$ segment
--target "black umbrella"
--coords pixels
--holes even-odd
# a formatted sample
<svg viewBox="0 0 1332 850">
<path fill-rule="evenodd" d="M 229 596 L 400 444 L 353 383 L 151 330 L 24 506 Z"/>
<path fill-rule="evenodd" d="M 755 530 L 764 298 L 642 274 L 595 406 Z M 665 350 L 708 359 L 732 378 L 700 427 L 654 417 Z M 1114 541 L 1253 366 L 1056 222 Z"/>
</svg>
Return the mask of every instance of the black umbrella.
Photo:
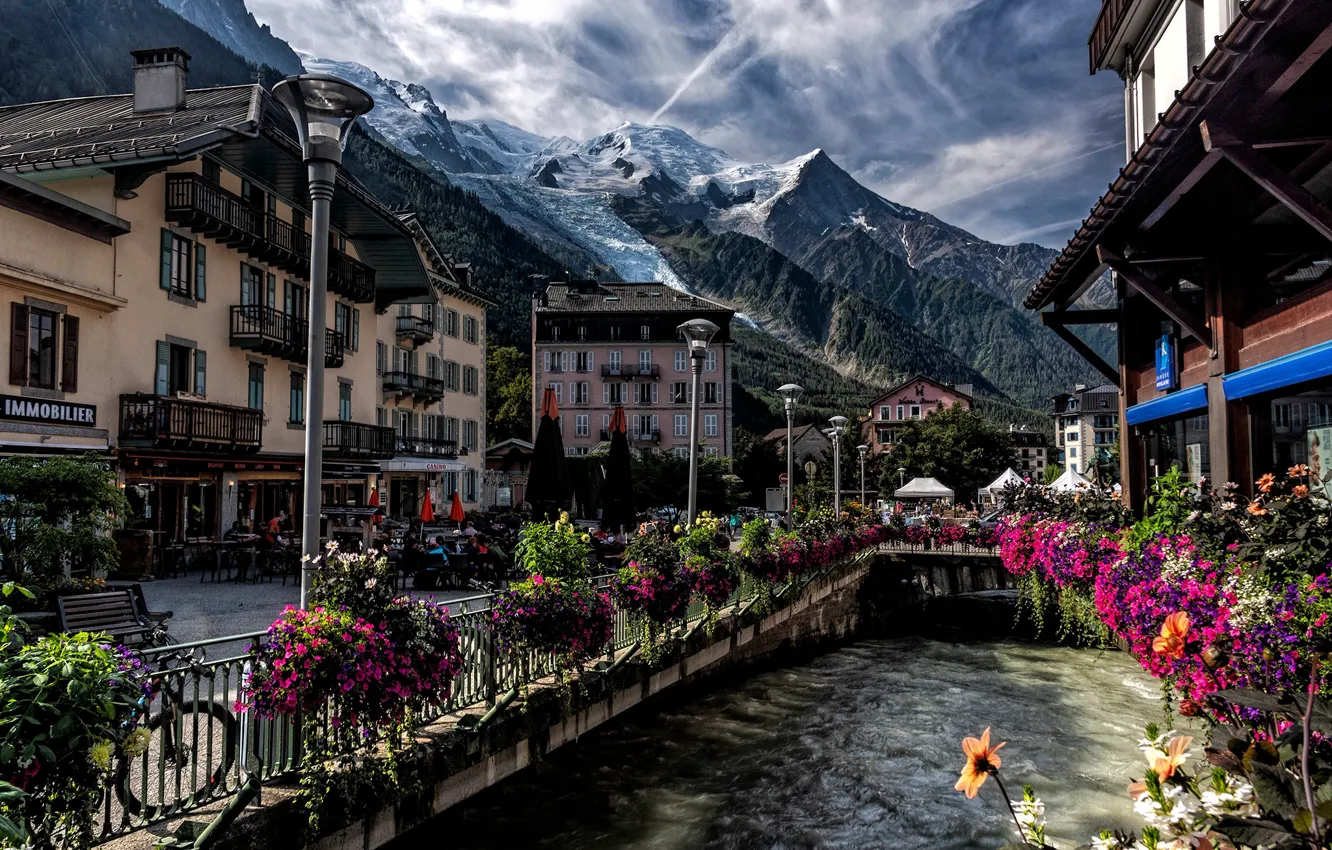
<svg viewBox="0 0 1332 850">
<path fill-rule="evenodd" d="M 605 479 L 602 489 L 602 509 L 601 528 L 609 533 L 618 534 L 624 529 L 629 529 L 635 526 L 636 515 L 633 506 L 633 489 L 630 451 L 627 436 L 626 418 L 623 408 L 616 408 L 609 421 L 610 447 L 606 464 Z"/>
<path fill-rule="evenodd" d="M 559 412 L 553 389 L 547 388 L 544 392 L 539 426 L 533 452 L 526 494 L 526 500 L 532 504 L 535 519 L 553 519 L 570 506 L 572 491 L 561 434 L 558 425 Z"/>
</svg>

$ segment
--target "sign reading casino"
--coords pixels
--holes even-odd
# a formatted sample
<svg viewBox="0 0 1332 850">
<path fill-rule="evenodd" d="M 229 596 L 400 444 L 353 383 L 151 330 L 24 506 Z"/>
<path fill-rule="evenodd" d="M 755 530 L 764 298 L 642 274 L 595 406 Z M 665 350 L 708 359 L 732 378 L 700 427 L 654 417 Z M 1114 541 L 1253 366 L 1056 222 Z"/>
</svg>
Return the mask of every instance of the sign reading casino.
<svg viewBox="0 0 1332 850">
<path fill-rule="evenodd" d="M 96 418 L 96 407 L 91 405 L 27 398 L 8 395 L 0 395 L 0 419 L 58 425 L 94 426 Z"/>
</svg>

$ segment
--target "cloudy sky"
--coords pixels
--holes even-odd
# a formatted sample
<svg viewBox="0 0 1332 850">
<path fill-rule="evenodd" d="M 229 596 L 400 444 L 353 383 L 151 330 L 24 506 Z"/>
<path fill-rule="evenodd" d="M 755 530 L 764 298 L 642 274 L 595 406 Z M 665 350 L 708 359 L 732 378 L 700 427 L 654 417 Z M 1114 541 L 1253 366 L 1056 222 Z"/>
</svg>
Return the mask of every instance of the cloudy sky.
<svg viewBox="0 0 1332 850">
<path fill-rule="evenodd" d="M 543 134 L 587 138 L 627 121 L 671 123 L 745 161 L 784 161 L 820 147 L 867 185 L 894 201 L 925 209 L 996 242 L 1033 241 L 1060 247 L 1123 162 L 1122 98 L 1114 75 L 1088 76 L 1086 41 L 1101 0 L 247 0 L 252 13 L 300 51 L 369 65 L 384 76 L 426 84 L 453 118 L 498 118 Z"/>
</svg>

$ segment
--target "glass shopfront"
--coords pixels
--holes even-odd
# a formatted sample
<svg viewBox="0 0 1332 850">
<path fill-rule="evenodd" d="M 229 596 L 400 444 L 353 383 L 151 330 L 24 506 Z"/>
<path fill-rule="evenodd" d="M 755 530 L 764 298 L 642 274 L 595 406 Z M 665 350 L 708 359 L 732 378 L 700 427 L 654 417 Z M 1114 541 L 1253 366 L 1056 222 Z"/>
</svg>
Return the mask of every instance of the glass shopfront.
<svg viewBox="0 0 1332 850">
<path fill-rule="evenodd" d="M 1310 482 L 1313 487 L 1322 487 L 1332 498 L 1332 382 L 1325 381 L 1318 385 L 1298 392 L 1284 391 L 1280 394 L 1249 399 L 1249 408 L 1253 430 L 1255 477 L 1267 472 L 1283 476 L 1289 468 L 1297 464 L 1308 464 L 1310 471 Z"/>
<path fill-rule="evenodd" d="M 1140 426 L 1145 441 L 1147 472 L 1149 481 L 1169 472 L 1173 467 L 1178 466 L 1185 478 L 1194 483 L 1211 474 L 1210 460 L 1209 418 L 1205 411 L 1196 414 L 1148 423 Z"/>
</svg>

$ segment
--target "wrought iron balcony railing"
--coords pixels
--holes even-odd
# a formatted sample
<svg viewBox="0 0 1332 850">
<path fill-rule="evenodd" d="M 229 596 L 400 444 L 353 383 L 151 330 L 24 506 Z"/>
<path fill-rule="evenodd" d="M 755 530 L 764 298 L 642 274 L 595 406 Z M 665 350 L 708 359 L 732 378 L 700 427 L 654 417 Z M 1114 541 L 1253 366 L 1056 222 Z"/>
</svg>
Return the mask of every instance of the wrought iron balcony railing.
<svg viewBox="0 0 1332 850">
<path fill-rule="evenodd" d="M 643 431 L 634 431 L 629 434 L 630 440 L 634 442 L 647 442 L 658 443 L 661 439 L 661 434 L 660 430 L 647 430 Z"/>
<path fill-rule="evenodd" d="M 383 390 L 402 396 L 410 395 L 420 402 L 438 401 L 444 397 L 444 381 L 439 378 L 428 377 L 418 373 L 402 371 L 390 371 L 383 374 Z"/>
<path fill-rule="evenodd" d="M 427 457 L 453 458 L 458 456 L 459 450 L 457 441 L 415 436 L 406 436 L 399 434 L 396 438 L 396 454 Z"/>
<path fill-rule="evenodd" d="M 262 441 L 263 411 L 154 394 L 122 394 L 120 398 L 120 444 L 127 448 L 186 449 L 227 453 L 248 453 L 260 451 Z"/>
<path fill-rule="evenodd" d="M 621 377 L 629 379 L 641 378 L 654 379 L 660 379 L 660 366 L 656 365 L 645 366 L 641 365 L 602 365 L 601 370 L 602 378 Z"/>
<path fill-rule="evenodd" d="M 396 319 L 396 335 L 399 340 L 408 340 L 415 343 L 427 342 L 434 336 L 435 328 L 433 321 L 421 317 L 409 315 L 398 315 Z"/>
<path fill-rule="evenodd" d="M 279 357 L 297 363 L 307 363 L 309 324 L 306 320 L 264 305 L 232 305 L 231 310 L 230 342 L 233 346 Z M 330 368 L 340 368 L 345 362 L 346 344 L 345 335 L 326 328 L 325 347 L 325 365 Z"/>
<path fill-rule="evenodd" d="M 323 424 L 323 449 L 325 457 L 337 458 L 372 459 L 387 459 L 394 456 L 395 444 L 395 435 L 392 428 L 340 420 L 326 420 Z"/>
</svg>

